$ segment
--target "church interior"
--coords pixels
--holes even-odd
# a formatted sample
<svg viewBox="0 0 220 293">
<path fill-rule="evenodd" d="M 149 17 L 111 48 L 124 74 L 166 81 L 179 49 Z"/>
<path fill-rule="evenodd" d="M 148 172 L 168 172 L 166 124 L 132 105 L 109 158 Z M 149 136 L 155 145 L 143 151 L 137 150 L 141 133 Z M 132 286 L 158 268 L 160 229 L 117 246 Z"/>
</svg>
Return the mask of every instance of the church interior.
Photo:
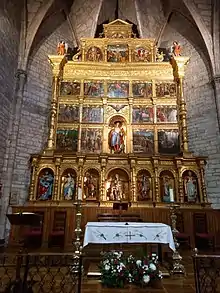
<svg viewBox="0 0 220 293">
<path fill-rule="evenodd" d="M 0 53 L 0 112 L 0 281 L 6 292 L 74 292 L 78 293 L 107 292 L 113 291 L 185 293 L 219 292 L 220 244 L 220 70 L 220 2 L 216 0 L 83 0 L 21 0 L 3 0 L 0 4 L 0 44 L 2 49 Z M 108 264 L 114 258 L 121 261 L 115 271 L 128 271 L 128 276 L 123 280 L 120 273 L 114 287 Z M 142 260 L 144 266 L 140 271 L 137 264 Z M 129 267 L 131 256 L 135 267 Z M 121 260 L 121 251 L 126 257 Z M 145 266 L 147 274 L 142 276 Z"/>
</svg>

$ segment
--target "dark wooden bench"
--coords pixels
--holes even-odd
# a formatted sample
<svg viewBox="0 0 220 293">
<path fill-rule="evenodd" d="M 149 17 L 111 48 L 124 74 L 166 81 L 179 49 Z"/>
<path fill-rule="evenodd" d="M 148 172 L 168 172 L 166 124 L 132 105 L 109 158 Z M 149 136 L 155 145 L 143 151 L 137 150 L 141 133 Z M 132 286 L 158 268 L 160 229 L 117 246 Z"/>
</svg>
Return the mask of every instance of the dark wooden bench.
<svg viewBox="0 0 220 293">
<path fill-rule="evenodd" d="M 142 219 L 141 219 L 139 214 L 115 214 L 107 213 L 97 214 L 97 218 L 99 222 L 142 222 Z"/>
</svg>

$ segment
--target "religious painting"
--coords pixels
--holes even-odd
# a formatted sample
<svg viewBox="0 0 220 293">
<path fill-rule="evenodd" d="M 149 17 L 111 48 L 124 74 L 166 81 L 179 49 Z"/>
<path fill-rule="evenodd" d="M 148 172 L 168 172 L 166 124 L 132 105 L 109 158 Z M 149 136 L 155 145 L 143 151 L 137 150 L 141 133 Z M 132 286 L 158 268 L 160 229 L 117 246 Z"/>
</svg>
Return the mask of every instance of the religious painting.
<svg viewBox="0 0 220 293">
<path fill-rule="evenodd" d="M 173 130 L 159 130 L 158 133 L 158 149 L 159 153 L 166 154 L 175 154 L 179 153 L 180 149 L 179 138 L 179 131 L 175 129 Z"/>
<path fill-rule="evenodd" d="M 83 107 L 82 118 L 82 122 L 91 123 L 103 123 L 103 108 L 101 107 L 96 107 L 92 106 L 94 107 Z"/>
<path fill-rule="evenodd" d="M 80 95 L 80 82 L 61 82 L 60 89 L 60 94 L 61 96 L 66 95 Z"/>
<path fill-rule="evenodd" d="M 75 122 L 79 122 L 79 108 L 80 107 L 69 104 L 59 104 L 59 111 L 58 118 L 58 122 L 63 123 L 69 122 L 73 123 Z"/>
<path fill-rule="evenodd" d="M 152 107 L 136 107 L 134 108 L 133 109 L 132 118 L 132 122 L 135 123 L 153 123 L 154 117 L 154 112 Z"/>
<path fill-rule="evenodd" d="M 68 151 L 77 152 L 78 140 L 78 129 L 59 129 L 57 130 L 56 145 L 56 149 L 60 151 Z"/>
<path fill-rule="evenodd" d="M 152 97 L 152 83 L 148 82 L 145 82 L 141 83 L 133 83 L 132 86 L 133 96 L 136 97 L 144 97 L 142 98 Z"/>
<path fill-rule="evenodd" d="M 114 45 L 108 45 L 107 48 L 107 61 L 110 62 L 128 62 L 129 58 L 129 53 L 128 46 L 123 44 L 118 44 Z"/>
<path fill-rule="evenodd" d="M 84 176 L 84 196 L 87 201 L 93 201 L 98 199 L 99 195 L 99 173 L 97 170 L 93 169 L 88 169 L 90 170 L 87 170 Z"/>
<path fill-rule="evenodd" d="M 123 125 L 123 121 L 121 120 L 117 120 L 119 121 L 114 121 L 114 123 L 108 135 L 108 141 L 110 152 L 113 153 L 117 154 L 124 153 L 125 151 L 125 136 L 126 134 L 125 129 Z"/>
<path fill-rule="evenodd" d="M 96 97 L 100 97 L 104 96 L 104 87 L 103 82 L 96 81 L 92 82 L 94 81 L 89 81 L 84 83 L 84 94 L 85 96 Z"/>
<path fill-rule="evenodd" d="M 128 97 L 129 93 L 129 83 L 127 82 L 116 81 L 112 83 L 108 83 L 108 97 L 113 98 L 124 98 Z"/>
<path fill-rule="evenodd" d="M 86 55 L 86 60 L 89 61 L 95 62 L 99 62 L 103 60 L 103 55 L 101 49 L 95 46 L 91 47 L 90 47 L 87 52 Z"/>
<path fill-rule="evenodd" d="M 53 188 L 54 184 L 54 175 L 53 171 L 49 168 L 44 168 L 46 169 L 41 170 L 39 175 L 38 178 L 37 196 L 35 197 L 39 200 L 40 200 L 44 201 L 52 199 Z"/>
<path fill-rule="evenodd" d="M 118 168 L 113 170 L 107 175 L 106 185 L 105 183 L 105 185 L 107 200 L 110 201 L 129 201 L 130 196 L 129 195 L 129 179 L 128 174 L 123 170 Z"/>
<path fill-rule="evenodd" d="M 182 176 L 184 185 L 184 200 L 187 202 L 191 203 L 195 203 L 199 198 L 198 186 L 198 182 L 196 174 L 192 171 L 190 170 L 188 170 L 184 172 Z"/>
<path fill-rule="evenodd" d="M 164 83 L 156 83 L 156 97 L 176 97 L 177 93 L 177 88 L 176 83 L 166 83 L 162 82 Z"/>
<path fill-rule="evenodd" d="M 157 122 L 160 123 L 177 123 L 177 108 L 174 106 L 158 106 L 157 109 Z"/>
<path fill-rule="evenodd" d="M 136 153 L 143 153 L 148 155 L 152 155 L 154 152 L 154 132 L 150 130 L 133 130 L 133 152 Z"/>
<path fill-rule="evenodd" d="M 61 187 L 61 191 L 62 199 L 67 200 L 73 200 L 75 196 L 76 192 L 76 181 L 77 175 L 74 169 L 68 168 L 63 173 L 61 177 L 61 183 L 62 181 Z"/>
<path fill-rule="evenodd" d="M 168 202 L 166 203 L 173 202 L 174 202 L 175 198 L 174 194 L 175 186 L 173 173 L 168 170 L 166 170 L 161 172 L 159 177 L 160 181 L 160 197 L 163 203 L 164 202 Z"/>
<path fill-rule="evenodd" d="M 81 138 L 81 150 L 82 152 L 93 153 L 100 153 L 102 149 L 102 139 L 103 133 L 102 129 L 96 128 L 84 128 L 82 129 Z"/>
<path fill-rule="evenodd" d="M 138 62 L 150 62 L 151 60 L 151 53 L 148 49 L 141 47 L 140 48 L 136 48 L 133 52 L 132 57 L 133 60 L 131 61 Z"/>
<path fill-rule="evenodd" d="M 152 185 L 150 173 L 146 170 L 142 170 L 138 172 L 137 177 L 137 197 L 138 201 L 148 201 L 152 200 Z"/>
</svg>

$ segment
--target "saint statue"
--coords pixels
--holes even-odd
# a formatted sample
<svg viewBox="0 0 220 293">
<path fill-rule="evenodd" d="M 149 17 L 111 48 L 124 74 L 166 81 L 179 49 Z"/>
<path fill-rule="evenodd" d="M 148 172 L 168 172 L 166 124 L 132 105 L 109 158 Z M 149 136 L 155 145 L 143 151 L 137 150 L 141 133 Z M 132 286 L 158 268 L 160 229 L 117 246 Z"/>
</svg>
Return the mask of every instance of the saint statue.
<svg viewBox="0 0 220 293">
<path fill-rule="evenodd" d="M 170 202 L 170 178 L 166 176 L 162 178 L 163 182 L 162 181 L 163 191 L 163 202 Z"/>
<path fill-rule="evenodd" d="M 65 179 L 63 189 L 64 198 L 67 200 L 72 200 L 73 198 L 74 193 L 75 189 L 75 181 L 72 175 L 73 174 L 68 173 Z"/>
<path fill-rule="evenodd" d="M 54 178 L 52 174 L 47 171 L 39 178 L 39 200 L 46 200 L 51 199 L 52 195 L 53 187 Z"/>
<path fill-rule="evenodd" d="M 114 128 L 110 131 L 109 136 L 109 144 L 110 150 L 114 152 L 115 153 L 124 153 L 125 146 L 124 144 L 125 132 L 123 128 L 122 129 L 122 124 L 120 121 L 116 121 L 115 124 Z"/>
<path fill-rule="evenodd" d="M 119 174 L 115 174 L 115 175 L 111 180 L 110 186 L 108 191 L 109 195 L 109 199 L 114 201 L 118 201 L 122 200 L 124 196 L 123 191 L 123 184 L 119 176 Z"/>
<path fill-rule="evenodd" d="M 189 175 L 184 178 L 185 195 L 187 196 L 188 202 L 195 202 L 196 200 L 197 192 L 196 181 L 194 177 L 193 179 L 192 172 L 189 171 L 188 174 Z"/>
<path fill-rule="evenodd" d="M 88 173 L 87 173 L 84 179 L 84 188 L 86 196 L 86 198 L 92 198 L 96 197 L 97 187 L 97 180 L 92 174 Z"/>
<path fill-rule="evenodd" d="M 144 174 L 143 174 L 139 185 L 139 189 L 140 199 L 143 200 L 149 199 L 150 189 L 151 189 L 150 186 L 150 181 L 148 177 Z"/>
</svg>

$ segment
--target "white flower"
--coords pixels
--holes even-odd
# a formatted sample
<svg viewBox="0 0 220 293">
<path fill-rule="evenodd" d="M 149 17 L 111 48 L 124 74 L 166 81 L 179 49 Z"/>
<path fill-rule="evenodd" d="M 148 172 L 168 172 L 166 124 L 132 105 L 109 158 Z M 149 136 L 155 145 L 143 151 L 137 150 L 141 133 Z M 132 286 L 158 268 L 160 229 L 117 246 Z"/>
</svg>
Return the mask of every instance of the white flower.
<svg viewBox="0 0 220 293">
<path fill-rule="evenodd" d="M 156 267 L 152 262 L 149 266 L 149 268 L 153 271 L 157 270 L 156 269 Z"/>
<path fill-rule="evenodd" d="M 149 269 L 148 265 L 144 265 L 143 268 L 144 270 L 148 270 Z"/>
<path fill-rule="evenodd" d="M 145 283 L 149 283 L 150 279 L 149 275 L 144 275 L 143 278 L 143 282 Z"/>
<path fill-rule="evenodd" d="M 120 265 L 121 268 L 125 267 L 124 263 L 121 262 Z"/>
<path fill-rule="evenodd" d="M 110 267 L 107 263 L 105 266 L 105 270 L 108 271 L 110 270 Z"/>
<path fill-rule="evenodd" d="M 104 260 L 103 263 L 104 265 L 109 264 L 109 260 L 107 259 L 108 260 Z"/>
<path fill-rule="evenodd" d="M 141 266 L 142 263 L 141 260 L 137 260 L 136 263 L 137 266 Z"/>
</svg>

